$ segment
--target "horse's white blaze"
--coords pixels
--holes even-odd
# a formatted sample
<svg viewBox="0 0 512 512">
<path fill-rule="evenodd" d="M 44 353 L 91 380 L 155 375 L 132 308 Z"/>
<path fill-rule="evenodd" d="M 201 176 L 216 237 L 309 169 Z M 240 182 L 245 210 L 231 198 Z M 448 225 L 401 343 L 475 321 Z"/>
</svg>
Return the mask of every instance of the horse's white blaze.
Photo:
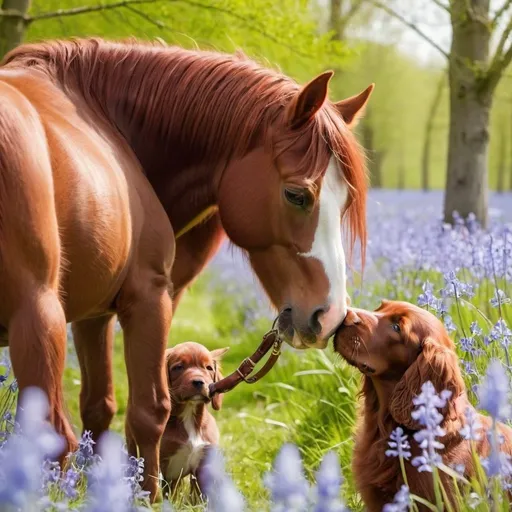
<svg viewBox="0 0 512 512">
<path fill-rule="evenodd" d="M 328 341 L 322 339 L 330 334 L 339 324 L 346 314 L 346 263 L 341 234 L 341 212 L 347 200 L 348 194 L 347 186 L 341 177 L 337 162 L 333 156 L 330 161 L 322 183 L 319 199 L 319 214 L 318 223 L 311 248 L 307 253 L 300 253 L 304 257 L 316 258 L 322 263 L 330 286 L 328 297 L 329 312 L 319 318 L 322 328 L 319 338 L 323 340 L 316 344 L 324 347 Z"/>
</svg>

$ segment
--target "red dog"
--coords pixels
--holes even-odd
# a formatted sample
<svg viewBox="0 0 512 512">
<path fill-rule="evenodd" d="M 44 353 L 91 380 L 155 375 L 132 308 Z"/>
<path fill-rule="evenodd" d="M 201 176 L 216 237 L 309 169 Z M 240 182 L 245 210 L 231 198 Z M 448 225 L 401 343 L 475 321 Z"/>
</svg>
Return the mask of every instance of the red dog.
<svg viewBox="0 0 512 512">
<path fill-rule="evenodd" d="M 357 429 L 353 462 L 353 471 L 356 485 L 369 512 L 380 512 L 385 504 L 393 501 L 394 496 L 404 482 L 402 476 L 398 459 L 386 456 L 390 434 L 397 426 L 401 426 L 411 445 L 412 457 L 405 462 L 407 478 L 411 492 L 432 502 L 435 500 L 431 473 L 418 471 L 411 463 L 411 459 L 422 453 L 412 435 L 422 427 L 411 418 L 414 397 L 420 394 L 422 384 L 430 380 L 438 393 L 447 388 L 452 394 L 444 409 L 440 411 L 444 418 L 441 426 L 447 434 L 440 441 L 446 448 L 440 452 L 445 466 L 464 465 L 466 479 L 474 475 L 475 470 L 469 441 L 464 439 L 459 432 L 466 423 L 465 412 L 468 407 L 474 411 L 481 425 L 480 440 L 474 443 L 480 457 L 487 457 L 491 448 L 486 433 L 491 425 L 490 419 L 475 412 L 467 397 L 454 346 L 443 325 L 432 313 L 405 302 L 385 301 L 374 313 L 352 308 L 334 338 L 334 350 L 364 375 L 362 393 L 364 400 L 362 423 Z M 512 429 L 500 423 L 500 430 L 505 440 L 499 449 L 512 455 Z M 453 500 L 453 480 L 440 470 L 440 476 L 449 496 Z M 420 505 L 419 510 L 428 510 Z"/>
<path fill-rule="evenodd" d="M 165 351 L 169 386 L 172 405 L 170 417 L 163 435 L 160 447 L 160 459 L 163 476 L 170 485 L 171 496 L 184 476 L 191 475 L 191 495 L 194 502 L 203 493 L 204 487 L 201 481 L 200 472 L 210 445 L 217 445 L 219 440 L 219 432 L 214 418 L 206 408 L 206 404 L 210 402 L 209 385 L 221 379 L 220 360 L 228 348 L 217 349 L 210 352 L 202 345 L 192 342 L 185 342 Z M 220 410 L 222 403 L 222 394 L 216 394 L 211 400 L 213 409 Z"/>
</svg>

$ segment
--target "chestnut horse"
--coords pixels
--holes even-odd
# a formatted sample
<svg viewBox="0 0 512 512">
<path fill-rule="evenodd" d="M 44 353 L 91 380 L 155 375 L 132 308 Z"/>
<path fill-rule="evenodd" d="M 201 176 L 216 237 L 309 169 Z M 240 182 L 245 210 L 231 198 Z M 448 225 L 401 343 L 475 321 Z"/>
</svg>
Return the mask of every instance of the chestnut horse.
<svg viewBox="0 0 512 512">
<path fill-rule="evenodd" d="M 246 57 L 138 43 L 115 43 L 94 39 L 25 44 L 7 55 L 0 70 L 0 338 L 9 345 L 13 368 L 21 389 L 37 385 L 47 393 L 51 407 L 50 420 L 67 440 L 67 449 L 76 447 L 76 438 L 64 411 L 61 385 L 66 353 L 66 322 L 71 322 L 82 378 L 80 405 L 83 428 L 93 431 L 95 438 L 108 429 L 116 409 L 112 378 L 112 353 L 116 316 L 123 328 L 129 391 L 126 424 L 128 450 L 145 458 L 145 487 L 155 499 L 159 472 L 158 447 L 170 411 L 164 360 L 173 309 L 187 285 L 195 278 L 218 249 L 225 235 L 246 253 L 271 302 L 281 314 L 280 328 L 292 346 L 322 348 L 346 315 L 346 281 L 341 218 L 346 214 L 350 246 L 360 238 L 364 253 L 367 187 L 363 153 L 349 129 L 364 107 L 374 86 L 337 104 L 326 99 L 331 72 L 321 74 L 302 88 L 285 75 L 262 67 Z"/>
</svg>

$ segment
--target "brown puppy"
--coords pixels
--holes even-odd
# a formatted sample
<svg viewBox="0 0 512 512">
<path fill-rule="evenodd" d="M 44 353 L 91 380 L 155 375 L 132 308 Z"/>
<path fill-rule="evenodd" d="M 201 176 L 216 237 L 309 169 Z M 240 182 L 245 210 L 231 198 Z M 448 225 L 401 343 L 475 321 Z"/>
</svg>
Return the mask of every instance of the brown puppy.
<svg viewBox="0 0 512 512">
<path fill-rule="evenodd" d="M 210 352 L 203 345 L 193 342 L 185 342 L 167 350 L 166 354 L 167 374 L 172 405 L 171 414 L 163 435 L 160 447 L 160 460 L 163 476 L 170 485 L 171 496 L 184 476 L 191 475 L 191 497 L 195 502 L 204 489 L 201 480 L 200 471 L 206 457 L 209 446 L 218 444 L 219 432 L 214 418 L 207 409 L 206 404 L 210 402 L 209 385 L 221 379 L 220 360 L 228 348 L 217 349 Z M 222 403 L 222 394 L 217 394 L 211 399 L 212 407 L 216 410 L 220 410 Z"/>
<path fill-rule="evenodd" d="M 374 312 L 351 308 L 344 322 L 334 337 L 334 350 L 365 376 L 362 394 L 364 398 L 363 415 L 357 429 L 353 461 L 353 470 L 356 486 L 369 512 L 380 512 L 385 504 L 392 502 L 395 494 L 404 483 L 398 459 L 385 456 L 390 434 L 399 425 L 408 436 L 412 457 L 405 463 L 407 478 L 411 492 L 432 502 L 435 501 L 431 472 L 420 472 L 411 464 L 412 458 L 421 454 L 421 450 L 412 436 L 423 427 L 412 419 L 413 398 L 421 393 L 421 385 L 430 380 L 438 393 L 447 388 L 453 394 L 441 412 L 444 417 L 441 426 L 447 434 L 439 441 L 446 447 L 440 452 L 445 466 L 464 465 L 466 479 L 475 473 L 470 444 L 459 432 L 466 423 L 465 412 L 468 407 L 475 413 L 481 426 L 480 440 L 474 443 L 480 457 L 487 457 L 491 448 L 486 434 L 492 424 L 489 418 L 476 413 L 468 400 L 454 345 L 442 323 L 431 313 L 407 302 L 383 301 L 380 307 Z M 512 455 L 512 429 L 500 423 L 500 430 L 505 440 L 499 449 Z M 449 496 L 453 499 L 453 480 L 440 470 L 441 478 Z M 421 505 L 419 510 L 428 510 Z"/>
</svg>

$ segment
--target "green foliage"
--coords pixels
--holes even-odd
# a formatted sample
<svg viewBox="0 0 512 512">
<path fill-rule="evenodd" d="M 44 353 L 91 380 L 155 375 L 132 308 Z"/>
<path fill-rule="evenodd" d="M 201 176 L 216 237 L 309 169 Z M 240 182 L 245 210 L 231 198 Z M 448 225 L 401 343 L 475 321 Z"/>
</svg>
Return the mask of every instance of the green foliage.
<svg viewBox="0 0 512 512">
<path fill-rule="evenodd" d="M 230 51 L 242 48 L 245 53 L 273 67 L 279 67 L 294 77 L 302 81 L 311 79 L 316 73 L 324 70 L 328 63 L 345 59 L 346 53 L 341 44 L 332 40 L 329 34 L 318 34 L 316 24 L 305 2 L 294 0 L 284 0 L 277 2 L 270 0 L 225 0 L 213 2 L 206 0 L 162 0 L 154 3 L 125 7 L 69 17 L 64 16 L 33 22 L 28 33 L 28 41 L 49 38 L 99 36 L 113 39 L 135 37 L 152 40 L 158 37 L 168 44 L 178 44 L 186 47 Z M 90 0 L 34 0 L 30 14 L 34 15 L 86 5 L 96 5 Z"/>
</svg>

